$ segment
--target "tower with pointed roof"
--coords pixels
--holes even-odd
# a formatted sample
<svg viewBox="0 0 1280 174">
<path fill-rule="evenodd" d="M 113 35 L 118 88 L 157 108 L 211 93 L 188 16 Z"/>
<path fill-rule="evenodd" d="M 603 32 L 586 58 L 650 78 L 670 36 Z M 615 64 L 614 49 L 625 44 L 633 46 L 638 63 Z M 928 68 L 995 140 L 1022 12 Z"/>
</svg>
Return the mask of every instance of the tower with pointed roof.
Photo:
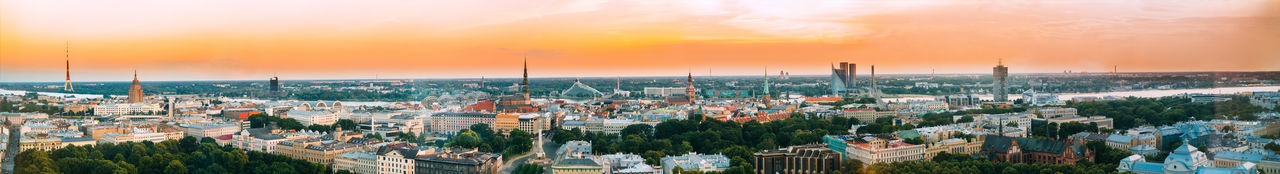
<svg viewBox="0 0 1280 174">
<path fill-rule="evenodd" d="M 132 103 L 140 103 L 144 102 L 143 98 L 144 94 L 141 86 L 137 77 L 137 73 L 135 69 L 134 75 L 134 79 L 133 77 L 132 83 L 128 92 L 128 97 L 127 102 Z"/>
<path fill-rule="evenodd" d="M 526 99 L 530 98 L 530 93 L 528 76 L 527 65 L 527 55 L 524 59 L 523 66 L 523 73 L 522 88 L 522 93 Z"/>
<path fill-rule="evenodd" d="M 768 71 L 766 67 L 765 69 L 764 77 L 763 96 L 762 101 L 766 106 L 767 107 L 771 107 L 771 97 L 769 89 L 770 88 Z"/>
</svg>

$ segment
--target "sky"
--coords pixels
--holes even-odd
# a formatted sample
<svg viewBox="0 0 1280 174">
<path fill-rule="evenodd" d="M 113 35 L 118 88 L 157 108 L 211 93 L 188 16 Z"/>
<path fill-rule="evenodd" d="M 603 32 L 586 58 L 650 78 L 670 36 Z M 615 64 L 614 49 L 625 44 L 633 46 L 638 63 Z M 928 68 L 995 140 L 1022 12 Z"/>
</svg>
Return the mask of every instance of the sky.
<svg viewBox="0 0 1280 174">
<path fill-rule="evenodd" d="M 144 0 L 95 1 L 51 0 L 46 1 L 0 0 L 0 82 L 63 81 L 68 46 L 73 81 L 128 81 L 135 69 L 142 81 L 197 80 L 264 80 L 274 75 L 284 79 L 463 78 L 519 77 L 522 58 L 528 58 L 530 77 L 662 76 L 755 75 L 785 71 L 793 75 L 829 75 L 831 66 L 843 61 L 857 63 L 859 74 L 867 74 L 873 64 L 881 74 L 990 73 L 992 66 L 1002 61 L 1012 73 L 1105 72 L 1115 68 L 1122 72 L 1187 71 L 1280 71 L 1280 1 L 1258 0 L 1209 1 L 1068 0 L 1050 1 L 858 0 L 822 1 L 784 1 L 768 0 L 718 1 L 712 0 L 670 1 L 534 0 L 510 1 L 379 1 L 278 0 L 166 1 Z"/>
</svg>

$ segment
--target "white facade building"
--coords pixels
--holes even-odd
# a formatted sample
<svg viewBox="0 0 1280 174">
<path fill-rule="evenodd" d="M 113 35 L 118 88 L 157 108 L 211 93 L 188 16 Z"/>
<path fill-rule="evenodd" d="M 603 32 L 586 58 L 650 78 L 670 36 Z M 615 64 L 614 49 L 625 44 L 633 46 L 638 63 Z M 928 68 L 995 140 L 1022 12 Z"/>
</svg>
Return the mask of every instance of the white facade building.
<svg viewBox="0 0 1280 174">
<path fill-rule="evenodd" d="M 315 111 L 290 110 L 287 114 L 288 118 L 292 118 L 298 121 L 305 126 L 309 126 L 315 124 L 326 125 L 330 125 L 334 124 L 338 120 L 338 116 L 334 113 Z"/>
<path fill-rule="evenodd" d="M 145 113 L 149 112 L 156 113 L 163 111 L 160 106 L 156 104 L 138 103 L 113 103 L 111 104 L 100 104 L 94 107 L 94 115 L 102 116 L 107 115 L 128 115 L 136 113 Z"/>
<path fill-rule="evenodd" d="M 397 150 L 389 150 L 380 155 L 377 156 L 377 164 L 378 174 L 414 174 L 415 162 L 414 157 L 416 157 L 416 151 L 407 149 L 399 149 Z"/>
<path fill-rule="evenodd" d="M 157 133 L 138 129 L 131 133 L 104 133 L 98 143 L 111 143 L 116 144 L 126 142 L 144 142 L 142 141 L 161 142 L 167 140 L 166 134 L 162 133 Z"/>
</svg>

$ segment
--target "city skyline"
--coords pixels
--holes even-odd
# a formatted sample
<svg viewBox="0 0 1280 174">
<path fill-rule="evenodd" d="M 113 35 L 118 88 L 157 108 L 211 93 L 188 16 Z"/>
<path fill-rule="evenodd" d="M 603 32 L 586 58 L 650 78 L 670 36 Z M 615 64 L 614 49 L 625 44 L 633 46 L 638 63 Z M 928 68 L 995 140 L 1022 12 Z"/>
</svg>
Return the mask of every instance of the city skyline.
<svg viewBox="0 0 1280 174">
<path fill-rule="evenodd" d="M 127 81 L 132 70 L 137 69 L 145 81 L 200 80 L 262 80 L 277 74 L 288 79 L 366 79 L 518 77 L 521 55 L 529 56 L 532 78 L 555 77 L 680 76 L 691 71 L 696 75 L 753 75 L 764 66 L 798 75 L 824 75 L 832 63 L 845 62 L 880 66 L 880 74 L 922 74 L 936 70 L 940 74 L 981 74 L 1002 58 L 1012 73 L 1109 72 L 1117 66 L 1120 72 L 1269 71 L 1280 69 L 1280 39 L 1274 18 L 1280 17 L 1280 3 L 1269 1 L 1192 2 L 1132 2 L 1086 1 L 1026 3 L 996 2 L 871 2 L 853 1 L 776 4 L 772 2 L 654 2 L 534 1 L 499 5 L 467 2 L 397 2 L 383 1 L 353 4 L 230 1 L 218 2 L 167 2 L 121 1 L 115 2 L 3 1 L 0 37 L 0 82 L 62 82 L 66 44 L 75 45 L 76 55 L 70 58 L 72 81 Z M 474 13 L 479 10 L 504 13 Z"/>
</svg>

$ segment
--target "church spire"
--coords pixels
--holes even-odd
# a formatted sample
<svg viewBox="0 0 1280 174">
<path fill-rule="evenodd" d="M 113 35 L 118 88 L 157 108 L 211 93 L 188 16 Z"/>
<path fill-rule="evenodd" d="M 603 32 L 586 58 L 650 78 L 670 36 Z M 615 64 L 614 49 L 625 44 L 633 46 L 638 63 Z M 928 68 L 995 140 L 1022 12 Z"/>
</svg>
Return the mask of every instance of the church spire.
<svg viewBox="0 0 1280 174">
<path fill-rule="evenodd" d="M 764 76 L 764 86 L 763 91 L 765 95 L 769 95 L 769 86 L 770 88 L 769 81 L 769 77 L 767 67 L 766 65 Z"/>
<path fill-rule="evenodd" d="M 527 55 L 526 55 L 523 60 L 523 74 L 522 89 L 525 97 L 528 98 L 530 95 L 530 93 L 527 66 Z"/>
</svg>

